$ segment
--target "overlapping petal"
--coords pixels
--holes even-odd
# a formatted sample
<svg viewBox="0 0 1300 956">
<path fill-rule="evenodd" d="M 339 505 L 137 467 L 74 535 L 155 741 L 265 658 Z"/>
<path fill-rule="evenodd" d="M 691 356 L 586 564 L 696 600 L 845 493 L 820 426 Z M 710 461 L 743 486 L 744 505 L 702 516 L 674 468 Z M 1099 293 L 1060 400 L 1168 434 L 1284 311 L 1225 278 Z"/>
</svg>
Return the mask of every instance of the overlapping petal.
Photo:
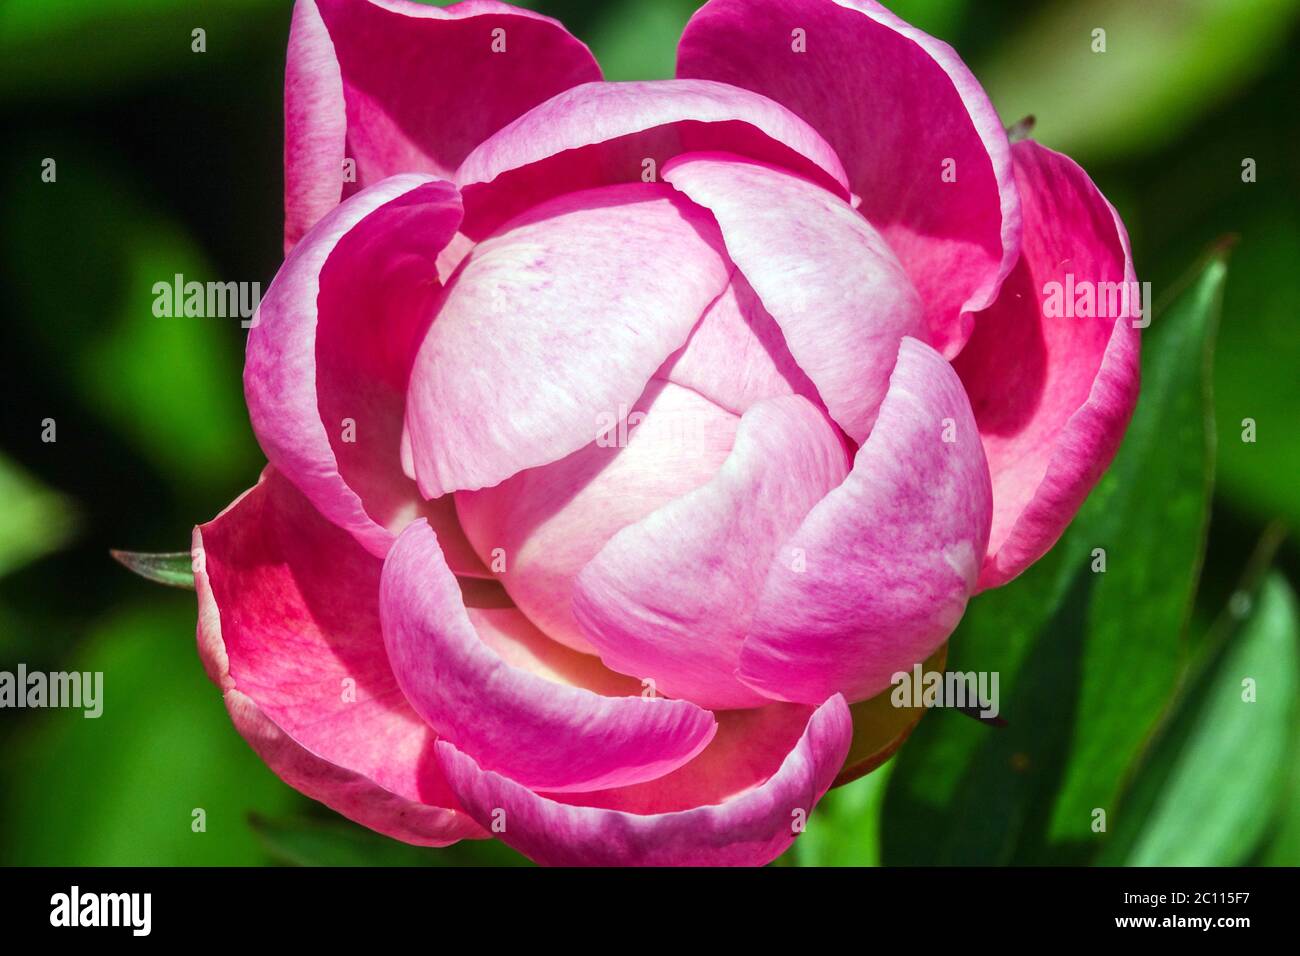
<svg viewBox="0 0 1300 956">
<path fill-rule="evenodd" d="M 822 402 L 817 390 L 790 353 L 781 330 L 742 273 L 737 270 L 733 274 L 725 292 L 713 302 L 692 331 L 685 345 L 667 359 L 655 376 L 690 389 L 736 415 L 741 415 L 759 400 L 797 393 L 820 406 Z"/>
<path fill-rule="evenodd" d="M 267 457 L 325 516 L 354 535 L 372 553 L 382 557 L 401 528 L 419 514 L 431 519 L 446 542 L 449 560 L 459 574 L 486 574 L 460 533 L 450 499 L 426 504 L 401 468 L 399 451 L 405 396 L 412 360 L 438 293 L 436 258 L 460 225 L 461 209 L 456 187 L 425 175 L 395 176 L 359 194 L 331 211 L 289 255 L 261 302 L 248 338 L 244 383 L 253 428 Z"/>
<path fill-rule="evenodd" d="M 801 397 L 788 396 L 757 403 L 742 418 L 731 455 L 708 484 L 675 500 L 615 534 L 577 578 L 572 599 L 575 616 L 603 660 L 612 670 L 653 679 L 658 691 L 716 709 L 760 706 L 766 698 L 734 679 L 741 648 L 770 564 L 780 547 L 820 499 L 845 478 L 850 459 L 837 429 L 816 406 Z"/>
<path fill-rule="evenodd" d="M 924 302 L 930 343 L 951 359 L 971 332 L 972 314 L 990 305 L 1018 256 L 1020 216 L 1007 139 L 1002 123 L 976 79 L 949 46 L 905 23 L 874 0 L 710 0 L 690 21 L 679 44 L 677 76 L 717 80 L 763 94 L 804 118 L 830 143 L 844 164 L 861 212 L 882 233 L 912 279 Z"/>
<path fill-rule="evenodd" d="M 235 725 L 273 770 L 290 784 L 362 824 L 409 842 L 439 846 L 486 833 L 460 811 L 431 753 L 436 734 L 408 707 L 389 666 L 379 625 L 378 590 L 381 563 L 343 531 L 324 520 L 283 476 L 269 468 L 260 483 L 194 534 L 195 577 L 199 600 L 198 643 L 208 674 L 221 689 Z"/>
<path fill-rule="evenodd" d="M 457 511 L 476 552 L 496 573 L 519 608 L 551 638 L 579 651 L 597 653 L 571 613 L 573 584 L 578 574 L 616 532 L 710 480 L 731 451 L 739 418 L 686 388 L 655 378 L 635 405 L 608 415 L 608 429 L 601 438 L 557 462 L 524 471 L 493 488 L 455 494 Z"/>
<path fill-rule="evenodd" d="M 599 68 L 588 50 L 555 20 L 493 0 L 470 0 L 444 8 L 403 0 L 297 0 L 291 25 L 285 87 L 286 250 L 292 247 L 327 211 L 352 192 L 399 173 L 425 172 L 447 179 L 475 146 L 523 113 L 564 89 L 601 78 Z"/>
<path fill-rule="evenodd" d="M 563 192 L 625 182 L 655 181 L 665 162 L 684 152 L 726 150 L 797 172 L 847 198 L 847 180 L 839 158 L 823 138 L 806 123 L 780 104 L 736 86 L 704 80 L 662 81 L 587 84 L 562 93 L 534 109 L 480 145 L 465 160 L 455 175 L 466 195 L 466 232 L 478 239 L 518 212 Z"/>
<path fill-rule="evenodd" d="M 868 698 L 889 686 L 891 675 L 925 659 L 944 642 L 960 618 L 975 584 L 988 539 L 992 503 L 987 464 L 968 400 L 954 371 L 933 348 L 905 338 L 875 428 L 857 454 L 850 476 L 813 508 L 774 560 L 740 658 L 739 679 L 775 699 L 815 703 L 838 691 L 852 702 Z"/>
<path fill-rule="evenodd" d="M 670 162 L 663 171 L 665 180 L 714 214 L 731 256 L 781 330 L 791 355 L 814 385 L 832 417 L 858 443 L 870 432 L 903 336 L 924 336 L 921 301 L 893 254 L 877 232 L 844 201 L 796 176 L 724 154 L 688 154 Z"/>
<path fill-rule="evenodd" d="M 595 440 L 601 417 L 632 406 L 663 361 L 684 343 L 703 311 L 725 288 L 731 271 L 711 217 L 666 185 L 636 183 L 569 194 L 536 208 L 475 248 L 449 283 L 437 317 L 420 348 L 411 377 L 406 414 L 411 469 L 426 497 L 492 486 L 525 469 L 556 461 Z"/>
<path fill-rule="evenodd" d="M 638 696 L 607 697 L 580 687 L 553 682 L 507 662 L 481 639 L 463 605 L 459 586 L 442 558 L 434 532 L 421 520 L 404 530 L 385 562 L 379 596 L 385 644 L 397 679 L 412 707 L 461 751 L 528 788 L 562 791 L 596 790 L 652 780 L 686 763 L 706 746 L 717 728 L 711 714 L 689 703 Z"/>
<path fill-rule="evenodd" d="M 993 477 L 994 505 L 989 551 L 980 579 L 980 588 L 998 586 L 1019 574 L 1054 545 L 1117 450 L 1136 402 L 1139 382 L 1139 330 L 1141 300 L 1124 227 L 1115 212 L 1081 168 L 1068 158 L 1030 141 L 1014 146 L 1015 167 L 1025 215 L 1024 252 L 996 304 L 978 318 L 975 334 L 954 363 L 972 402 Z"/>
<path fill-rule="evenodd" d="M 761 784 L 715 804 L 678 811 L 640 814 L 614 809 L 564 804 L 536 793 L 480 765 L 448 743 L 439 742 L 437 754 L 451 784 L 469 813 L 482 823 L 492 826 L 502 840 L 540 863 L 558 865 L 764 865 L 789 847 L 843 763 L 853 729 L 844 698 L 835 696 L 817 709 L 809 719 L 803 734 L 776 771 Z"/>
</svg>

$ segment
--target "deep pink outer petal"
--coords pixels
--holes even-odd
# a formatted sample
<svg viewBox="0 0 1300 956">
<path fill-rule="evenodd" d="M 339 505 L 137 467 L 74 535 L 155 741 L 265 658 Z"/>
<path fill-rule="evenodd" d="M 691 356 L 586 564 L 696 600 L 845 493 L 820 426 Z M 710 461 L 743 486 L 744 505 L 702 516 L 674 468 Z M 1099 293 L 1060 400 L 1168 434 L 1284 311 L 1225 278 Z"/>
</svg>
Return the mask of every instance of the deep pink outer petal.
<svg viewBox="0 0 1300 956">
<path fill-rule="evenodd" d="M 385 644 L 398 680 L 412 706 L 439 732 L 477 760 L 528 787 L 559 791 L 597 790 L 653 780 L 686 763 L 708 745 L 717 728 L 712 715 L 690 703 L 643 697 L 605 697 L 579 687 L 557 683 L 511 665 L 481 640 L 464 608 L 459 586 L 443 560 L 434 533 L 421 521 L 404 530 L 387 558 L 380 586 L 380 604 Z"/>
<path fill-rule="evenodd" d="M 805 398 L 791 395 L 758 402 L 743 416 L 730 457 L 707 484 L 673 501 L 615 534 L 577 578 L 573 594 L 573 611 L 605 663 L 614 670 L 653 679 L 659 692 L 715 709 L 759 706 L 766 698 L 738 682 L 734 675 L 752 611 L 762 590 L 769 563 L 809 510 L 848 474 L 849 460 L 840 434 L 824 413 Z"/>
<path fill-rule="evenodd" d="M 411 843 L 438 846 L 486 834 L 458 808 L 432 755 L 435 734 L 406 704 L 390 670 L 380 634 L 377 601 L 380 563 L 344 532 L 322 519 L 284 477 L 269 468 L 260 482 L 217 517 L 194 531 L 195 580 L 199 603 L 198 646 L 209 676 L 221 689 L 235 726 L 273 770 L 293 787 L 372 829 Z"/>
<path fill-rule="evenodd" d="M 787 849 L 843 764 L 852 735 L 852 721 L 843 697 L 836 696 L 814 711 L 803 734 L 774 775 L 760 785 L 721 803 L 675 812 L 640 815 L 612 809 L 567 805 L 553 801 L 493 772 L 481 769 L 475 761 L 444 741 L 438 744 L 438 758 L 467 811 L 505 842 L 542 864 L 597 866 L 624 865 L 679 866 L 764 865 Z"/>
<path fill-rule="evenodd" d="M 850 476 L 811 510 L 801 526 L 780 549 L 741 652 L 739 678 L 774 699 L 812 703 L 838 691 L 854 703 L 887 689 L 893 675 L 927 658 L 949 635 L 961 617 L 987 547 L 991 509 L 991 487 L 983 449 L 966 394 L 950 365 L 928 345 L 905 338 L 875 428 L 857 454 Z"/>
<path fill-rule="evenodd" d="M 849 194 L 844 170 L 833 149 L 809 125 L 785 107 L 745 89 L 705 80 L 660 81 L 586 84 L 567 91 L 538 106 L 480 145 L 467 157 L 455 175 L 466 195 L 466 233 L 479 238 L 516 213 L 562 192 L 624 182 L 653 181 L 666 162 L 684 152 L 724 150 L 798 172 L 844 198 Z"/>
<path fill-rule="evenodd" d="M 1081 168 L 1069 158 L 1029 141 L 1012 148 L 1025 217 L 1024 253 L 996 304 L 978 317 L 975 333 L 954 364 L 971 398 L 993 476 L 994 510 L 988 557 L 980 577 L 980 589 L 1006 584 L 1053 546 L 1115 454 L 1137 400 L 1139 381 L 1139 296 L 1127 234 L 1116 213 Z M 1049 282 L 1078 291 L 1091 288 L 1106 300 L 1100 317 L 1046 315 Z M 1130 289 L 1129 298 L 1109 302 L 1109 288 Z"/>
<path fill-rule="evenodd" d="M 792 174 L 725 154 L 687 154 L 669 162 L 662 171 L 665 180 L 715 216 L 728 252 L 779 327 L 791 355 L 815 387 L 831 416 L 856 443 L 864 440 L 871 429 L 903 336 L 924 336 L 922 304 L 897 259 L 875 229 L 842 199 Z"/>
<path fill-rule="evenodd" d="M 406 420 L 414 476 L 427 497 L 495 485 L 523 470 L 555 461 L 595 441 L 603 418 L 627 412 L 665 359 L 683 343 L 705 309 L 726 287 L 731 269 L 712 218 L 664 183 L 631 183 L 568 194 L 534 209 L 475 247 L 448 285 L 438 315 L 419 350 L 409 384 Z"/>
<path fill-rule="evenodd" d="M 420 335 L 427 325 L 438 290 L 436 259 L 460 223 L 461 206 L 455 186 L 423 175 L 396 176 L 359 194 L 331 211 L 289 255 L 261 302 L 248 337 L 244 382 L 252 426 L 267 457 L 325 516 L 354 535 L 372 554 L 383 556 L 399 530 L 418 514 L 433 521 L 447 543 L 449 559 L 459 574 L 487 575 L 460 532 L 450 500 L 426 504 L 401 468 L 400 447 L 406 387 Z"/>
<path fill-rule="evenodd" d="M 589 50 L 553 19 L 494 0 L 471 0 L 444 8 L 403 0 L 297 0 L 291 25 L 285 87 L 286 252 L 328 211 L 349 194 L 398 173 L 426 172 L 448 179 L 467 154 L 484 139 L 540 102 L 572 86 L 601 79 L 599 68 Z M 355 163 L 355 180 L 345 176 L 345 158 Z"/>
<path fill-rule="evenodd" d="M 976 79 L 949 46 L 915 29 L 872 0 L 711 0 L 690 20 L 678 48 L 678 76 L 722 81 L 762 94 L 791 109 L 825 137 L 844 164 L 861 212 L 883 233 L 917 287 L 926 308 L 930 342 L 947 357 L 955 355 L 971 331 L 972 314 L 990 305 L 1019 253 L 1020 210 L 1012 175 L 1009 146 L 1003 125 Z M 797 31 L 803 31 L 804 52 L 796 52 Z M 944 171 L 955 169 L 955 181 L 945 182 Z"/>
</svg>

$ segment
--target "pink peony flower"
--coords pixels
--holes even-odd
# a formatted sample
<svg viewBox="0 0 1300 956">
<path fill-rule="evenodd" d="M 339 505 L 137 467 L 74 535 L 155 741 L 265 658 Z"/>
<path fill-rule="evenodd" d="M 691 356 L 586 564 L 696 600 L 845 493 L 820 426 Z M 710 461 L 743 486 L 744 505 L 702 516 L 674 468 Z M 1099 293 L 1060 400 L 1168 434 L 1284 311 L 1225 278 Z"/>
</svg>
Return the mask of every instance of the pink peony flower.
<svg viewBox="0 0 1300 956">
<path fill-rule="evenodd" d="M 1112 457 L 1137 397 L 1138 335 L 1129 307 L 1064 318 L 1045 315 L 1046 289 L 1134 282 L 1126 233 L 1114 210 L 1072 160 L 1028 141 L 1012 146 L 980 85 L 954 52 L 869 0 L 711 0 L 687 25 L 674 81 L 606 84 L 588 50 L 553 20 L 489 0 L 439 9 L 401 0 L 297 0 L 289 42 L 286 87 L 286 256 L 248 338 L 245 386 L 253 427 L 270 463 L 258 484 L 194 534 L 201 653 L 238 729 L 285 782 L 370 828 L 419 845 L 494 836 L 545 863 L 764 864 L 783 852 L 827 788 L 880 762 L 917 719 L 880 703 L 893 674 L 940 656 L 972 593 L 1008 582 L 1051 547 Z"/>
</svg>

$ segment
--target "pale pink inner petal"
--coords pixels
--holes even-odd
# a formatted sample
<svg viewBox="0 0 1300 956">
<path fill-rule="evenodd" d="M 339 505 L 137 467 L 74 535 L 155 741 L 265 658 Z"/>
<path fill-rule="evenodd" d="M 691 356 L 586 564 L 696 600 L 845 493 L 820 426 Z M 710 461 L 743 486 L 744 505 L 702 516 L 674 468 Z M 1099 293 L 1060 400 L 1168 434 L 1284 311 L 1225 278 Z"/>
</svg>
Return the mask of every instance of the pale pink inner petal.
<svg viewBox="0 0 1300 956">
<path fill-rule="evenodd" d="M 731 256 L 781 330 L 790 353 L 815 386 L 832 417 L 856 443 L 865 440 L 888 385 L 888 379 L 903 335 L 923 335 L 922 306 L 913 287 L 884 240 L 850 205 L 825 190 L 784 171 L 719 154 L 689 154 L 669 162 L 663 178 L 715 215 Z"/>
<path fill-rule="evenodd" d="M 592 442 L 598 417 L 631 405 L 666 358 L 683 344 L 705 308 L 724 291 L 731 271 L 711 217 L 665 185 L 639 183 L 570 194 L 535 209 L 475 248 L 449 283 L 437 315 L 419 351 L 411 378 L 406 414 L 411 466 L 425 497 L 493 486 L 522 470 L 553 462 Z"/>
<path fill-rule="evenodd" d="M 741 415 L 755 403 L 763 399 L 792 394 L 802 395 L 820 406 L 821 400 L 815 387 L 791 356 L 779 326 L 763 306 L 742 273 L 735 271 L 725 292 L 713 302 L 692 331 L 685 345 L 667 359 L 657 376 L 694 390 L 734 414 Z"/>
<path fill-rule="evenodd" d="M 796 171 L 842 196 L 848 195 L 841 161 L 817 132 L 783 106 L 736 86 L 698 80 L 584 84 L 555 96 L 484 142 L 467 157 L 455 176 L 467 196 L 466 232 L 478 239 L 512 216 L 562 192 L 615 183 L 655 181 L 665 162 L 683 152 L 724 149 Z"/>
<path fill-rule="evenodd" d="M 740 650 L 771 563 L 780 544 L 794 532 L 810 509 L 849 473 L 849 457 L 839 431 L 815 405 L 796 395 L 756 403 L 742 418 L 730 456 L 709 483 L 677 499 L 616 534 L 581 572 L 574 588 L 573 613 L 605 663 L 614 670 L 653 680 L 658 691 L 715 709 L 759 706 L 765 698 L 735 679 Z"/>
<path fill-rule="evenodd" d="M 547 637 L 516 607 L 488 608 L 467 607 L 466 612 L 480 640 L 511 667 L 529 672 L 553 683 L 582 688 L 604 696 L 615 697 L 644 696 L 646 690 L 639 680 L 610 671 L 597 657 L 575 651 Z"/>
<path fill-rule="evenodd" d="M 946 639 L 959 620 L 975 583 L 988 538 L 992 494 L 987 466 L 969 403 L 953 368 L 928 345 L 904 338 L 878 422 L 857 455 L 849 477 L 815 506 L 772 563 L 750 633 L 741 650 L 739 679 L 775 699 L 814 703 L 837 691 L 857 702 L 888 688 L 892 675 L 926 658 Z"/>
<path fill-rule="evenodd" d="M 573 617 L 571 606 L 573 580 L 615 532 L 708 481 L 730 453 L 740 419 L 686 388 L 655 379 L 638 402 L 592 419 L 591 430 L 602 437 L 559 461 L 524 471 L 493 488 L 455 494 L 456 506 L 467 535 L 479 557 L 498 576 L 520 609 L 549 637 L 579 651 L 596 653 Z"/>
</svg>

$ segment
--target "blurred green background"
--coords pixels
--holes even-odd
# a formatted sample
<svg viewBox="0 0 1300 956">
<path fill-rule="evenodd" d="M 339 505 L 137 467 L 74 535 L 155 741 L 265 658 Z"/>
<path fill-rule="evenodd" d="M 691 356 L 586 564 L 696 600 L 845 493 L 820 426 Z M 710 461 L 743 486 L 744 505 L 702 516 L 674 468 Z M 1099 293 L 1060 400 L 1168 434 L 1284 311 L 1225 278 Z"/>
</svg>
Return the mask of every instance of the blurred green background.
<svg viewBox="0 0 1300 956">
<path fill-rule="evenodd" d="M 971 863 L 1300 864 L 1300 660 L 1295 593 L 1300 552 L 1287 530 L 1300 521 L 1300 221 L 1299 0 L 1062 0 L 896 0 L 897 12 L 955 46 L 983 81 L 1007 124 L 1034 113 L 1038 140 L 1076 156 L 1120 210 L 1132 236 L 1139 276 L 1152 282 L 1160 312 L 1144 341 L 1144 398 L 1121 456 L 1058 549 L 1011 587 L 976 599 L 952 644 L 951 667 L 1000 671 L 1004 729 L 987 728 L 948 710 L 932 713 L 886 768 L 828 796 L 782 864 Z M 0 236 L 5 404 L 0 452 L 0 669 L 105 671 L 105 715 L 86 721 L 78 711 L 0 711 L 0 864 L 519 863 L 511 850 L 482 843 L 424 852 L 370 836 L 281 785 L 235 734 L 193 651 L 194 595 L 147 584 L 109 562 L 108 549 L 185 550 L 190 531 L 255 479 L 262 460 L 247 423 L 240 387 L 243 332 L 237 320 L 153 318 L 151 284 L 168 277 L 270 282 L 281 254 L 281 89 L 288 0 L 9 0 L 0 6 Z M 559 0 L 524 4 L 559 17 L 594 49 L 610 80 L 671 76 L 677 35 L 696 4 L 687 0 Z M 1090 573 L 1091 552 L 1106 547 L 1107 573 Z M 57 160 L 57 184 L 40 183 L 44 158 Z M 207 52 L 190 52 L 193 28 L 207 30 Z M 1093 29 L 1106 30 L 1107 52 L 1091 52 Z M 206 832 L 191 831 L 193 808 L 206 810 Z M 1257 182 L 1242 182 L 1244 159 L 1256 160 Z M 58 441 L 41 441 L 44 420 L 54 419 Z M 1257 441 L 1241 440 L 1246 418 L 1256 421 Z M 1241 700 L 1245 680 L 1254 681 L 1255 702 Z"/>
</svg>

